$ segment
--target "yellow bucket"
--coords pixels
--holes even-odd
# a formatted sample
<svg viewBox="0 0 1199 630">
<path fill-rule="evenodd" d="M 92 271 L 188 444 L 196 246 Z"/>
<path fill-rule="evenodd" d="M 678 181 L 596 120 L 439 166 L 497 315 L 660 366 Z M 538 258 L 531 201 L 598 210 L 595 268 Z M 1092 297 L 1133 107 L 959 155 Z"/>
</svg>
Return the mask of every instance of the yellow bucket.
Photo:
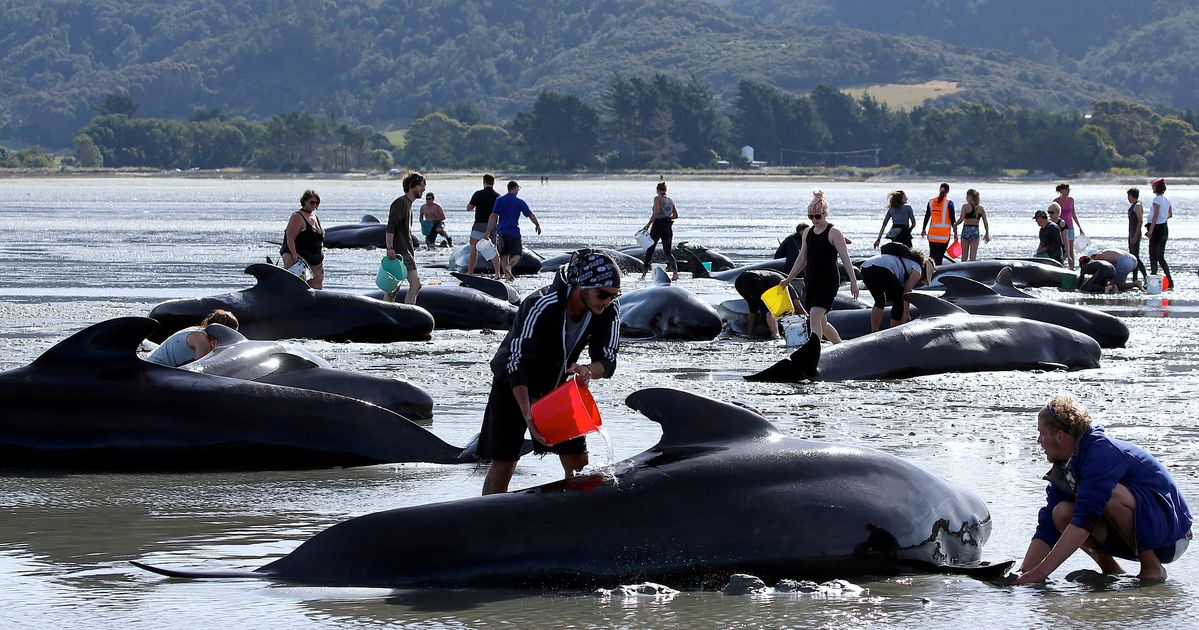
<svg viewBox="0 0 1199 630">
<path fill-rule="evenodd" d="M 766 290 L 761 296 L 761 299 L 771 313 L 776 317 L 781 317 L 796 312 L 788 288 L 782 285 L 777 285 Z"/>
</svg>

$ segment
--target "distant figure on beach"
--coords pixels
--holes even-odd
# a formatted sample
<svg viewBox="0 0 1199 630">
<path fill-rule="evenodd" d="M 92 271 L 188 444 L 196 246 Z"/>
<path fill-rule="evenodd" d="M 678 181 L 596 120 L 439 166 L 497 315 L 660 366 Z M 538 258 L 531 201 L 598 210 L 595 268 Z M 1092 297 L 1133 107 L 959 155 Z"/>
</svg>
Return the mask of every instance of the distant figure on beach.
<svg viewBox="0 0 1199 630">
<path fill-rule="evenodd" d="M 990 239 L 989 230 L 989 223 L 985 210 L 980 203 L 980 194 L 974 189 L 969 189 L 966 193 L 967 202 L 962 206 L 961 217 L 957 220 L 957 224 L 962 226 L 961 232 L 962 252 L 961 261 L 972 261 L 977 260 L 977 254 L 980 240 L 979 227 L 980 220 L 986 232 L 982 236 L 983 242 L 989 243 Z"/>
<path fill-rule="evenodd" d="M 1139 189 L 1134 187 L 1127 190 L 1127 199 L 1129 203 L 1128 214 L 1128 244 L 1129 252 L 1137 259 L 1137 266 L 1133 269 L 1131 277 L 1132 281 L 1136 281 L 1138 270 L 1141 274 L 1143 280 L 1147 281 L 1147 276 L 1143 262 L 1140 257 L 1141 247 L 1141 226 L 1144 221 L 1144 210 L 1143 205 L 1139 200 Z"/>
<path fill-rule="evenodd" d="M 1150 183 L 1155 196 L 1150 210 L 1147 228 L 1147 234 L 1149 241 L 1150 271 L 1157 275 L 1159 263 L 1168 281 L 1169 287 L 1172 291 L 1174 284 L 1170 271 L 1164 256 L 1165 249 L 1169 234 L 1168 227 L 1168 219 L 1172 218 L 1172 203 L 1165 197 L 1166 183 L 1162 177 Z"/>
<path fill-rule="evenodd" d="M 908 255 L 904 256 L 887 253 L 880 254 L 867 259 L 861 265 L 863 282 L 874 301 L 871 314 L 871 332 L 878 332 L 881 328 L 886 303 L 891 302 L 890 319 L 890 326 L 894 327 L 910 320 L 906 297 L 924 278 L 924 257 L 922 252 L 909 250 Z"/>
<path fill-rule="evenodd" d="M 507 193 L 495 201 L 488 225 L 487 236 L 496 235 L 498 254 L 495 259 L 496 279 L 515 280 L 512 269 L 519 261 L 523 254 L 523 247 L 519 225 L 521 215 L 529 218 L 533 222 L 537 235 L 541 234 L 542 230 L 536 214 L 532 212 L 527 204 L 517 196 L 521 187 L 515 180 L 507 182 Z"/>
<path fill-rule="evenodd" d="M 404 194 L 394 200 L 390 207 L 385 235 L 386 253 L 389 259 L 402 258 L 408 273 L 407 280 L 410 285 L 404 300 L 408 304 L 415 304 L 421 285 L 415 261 L 411 234 L 412 212 L 412 204 L 423 194 L 426 187 L 426 180 L 420 173 L 411 172 L 401 181 Z M 386 294 L 386 301 L 394 301 L 398 288 Z"/>
<path fill-rule="evenodd" d="M 874 247 L 878 248 L 884 236 L 890 241 L 900 243 L 910 248 L 913 246 L 912 235 L 916 222 L 913 209 L 908 203 L 908 196 L 901 190 L 895 190 L 888 194 L 888 206 L 878 236 L 874 243 Z M 888 223 L 892 227 L 887 230 Z"/>
<path fill-rule="evenodd" d="M 1055 186 L 1059 196 L 1053 201 L 1060 207 L 1061 219 L 1065 225 L 1066 233 L 1064 242 L 1065 250 L 1065 257 L 1070 269 L 1074 269 L 1075 254 L 1073 245 L 1077 234 L 1084 234 L 1077 212 L 1074 199 L 1069 195 L 1070 187 L 1068 183 L 1063 182 Z"/>
<path fill-rule="evenodd" d="M 1034 219 L 1039 227 L 1039 244 L 1035 254 L 1036 257 L 1048 258 L 1062 262 L 1063 251 L 1062 232 L 1058 226 L 1050 222 L 1048 213 L 1044 210 L 1037 210 L 1034 214 Z"/>
<path fill-rule="evenodd" d="M 443 208 L 434 201 L 435 197 L 433 192 L 426 192 L 425 197 L 425 202 L 420 209 L 420 218 L 422 222 L 427 221 L 431 223 L 426 238 L 426 246 L 430 249 L 434 248 L 437 236 L 441 236 L 445 239 L 447 246 L 452 247 L 452 239 L 448 234 L 445 228 L 445 214 Z"/>
<path fill-rule="evenodd" d="M 222 309 L 216 309 L 210 313 L 196 326 L 187 327 L 172 334 L 146 358 L 150 362 L 171 367 L 180 367 L 205 356 L 218 346 L 217 338 L 207 333 L 206 328 L 211 324 L 221 324 L 236 331 L 239 327 L 239 321 L 232 312 Z"/>
<path fill-rule="evenodd" d="M 483 188 L 473 194 L 466 208 L 467 212 L 474 212 L 474 220 L 470 234 L 470 248 L 467 275 L 474 275 L 478 254 L 476 247 L 479 241 L 485 239 L 489 229 L 488 225 L 495 201 L 500 196 L 494 189 L 495 177 L 490 173 L 486 173 L 482 176 Z"/>
<path fill-rule="evenodd" d="M 289 269 L 302 259 L 312 273 L 312 278 L 308 280 L 309 287 L 320 290 L 323 286 L 323 254 L 324 232 L 316 213 L 320 203 L 320 197 L 314 190 L 308 189 L 302 195 L 300 200 L 301 208 L 292 213 L 284 232 L 284 241 L 280 251 L 284 267 Z"/>
<path fill-rule="evenodd" d="M 526 430 L 533 437 L 535 453 L 558 453 L 567 479 L 586 466 L 589 460 L 585 436 L 549 446 L 533 425 L 532 404 L 562 384 L 572 375 L 580 386 L 587 387 L 592 379 L 609 377 L 615 372 L 619 340 L 620 318 L 618 301 L 621 283 L 620 270 L 608 254 L 582 249 L 573 254 L 566 268 L 556 276 L 550 286 L 527 297 L 522 304 L 511 327 L 490 362 L 493 377 L 478 443 L 478 457 L 493 460 L 485 478 L 482 495 L 506 492 L 519 459 Z M 584 348 L 588 349 L 590 363 L 577 363 Z"/>
<path fill-rule="evenodd" d="M 773 256 L 774 259 L 785 259 L 785 268 L 790 269 L 798 258 L 802 243 L 802 235 L 804 231 L 810 227 L 808 223 L 802 222 L 797 224 L 793 233 L 784 238 L 776 249 Z"/>
<path fill-rule="evenodd" d="M 847 250 L 846 240 L 841 232 L 828 222 L 829 206 L 821 190 L 815 190 L 807 209 L 807 215 L 813 226 L 803 234 L 800 254 L 783 283 L 789 287 L 802 268 L 805 274 L 805 286 L 803 307 L 809 314 L 809 330 L 819 338 L 827 338 L 833 343 L 841 343 L 838 331 L 827 321 L 827 313 L 831 308 L 839 289 L 840 277 L 835 265 L 839 256 L 848 277 L 851 292 L 854 299 L 858 298 L 859 290 L 856 274 Z"/>
<path fill-rule="evenodd" d="M 1093 558 L 1104 574 L 1124 573 L 1115 557 L 1139 561 L 1141 581 L 1163 581 L 1168 576 L 1163 565 L 1174 561 L 1188 548 L 1193 520 L 1186 501 L 1166 468 L 1149 453 L 1130 443 L 1106 436 L 1103 427 L 1093 426 L 1089 412 L 1068 395 L 1055 395 L 1037 414 L 1037 441 L 1053 466 L 1047 475 L 1047 504 L 1040 509 L 1036 531 L 1023 559 L 1017 584 L 1040 583 L 1080 548 Z"/>
<path fill-rule="evenodd" d="M 751 269 L 743 272 L 736 278 L 734 285 L 737 292 L 747 303 L 748 315 L 747 337 L 752 339 L 754 335 L 754 330 L 759 317 L 765 318 L 769 339 L 780 339 L 779 321 L 767 307 L 761 296 L 770 288 L 780 285 L 785 279 L 784 275 L 776 271 L 765 269 L 755 270 Z M 802 315 L 808 315 L 801 304 L 796 304 L 797 312 Z"/>
<path fill-rule="evenodd" d="M 651 267 L 651 263 L 655 249 L 660 241 L 670 268 L 673 272 L 672 281 L 678 281 L 678 264 L 673 252 L 673 223 L 678 217 L 677 209 L 672 199 L 666 195 L 667 191 L 666 182 L 658 182 L 656 188 L 657 194 L 654 198 L 649 219 L 643 230 L 648 232 L 653 241 L 646 251 L 644 259 L 645 269 L 641 277 L 643 281 Z"/>
<path fill-rule="evenodd" d="M 941 183 L 939 189 L 939 195 L 928 202 L 922 228 L 921 237 L 927 237 L 930 255 L 938 266 L 943 264 L 944 255 L 949 245 L 951 234 L 954 241 L 958 240 L 958 233 L 955 216 L 955 207 L 952 201 L 947 198 L 950 188 L 949 183 Z"/>
</svg>

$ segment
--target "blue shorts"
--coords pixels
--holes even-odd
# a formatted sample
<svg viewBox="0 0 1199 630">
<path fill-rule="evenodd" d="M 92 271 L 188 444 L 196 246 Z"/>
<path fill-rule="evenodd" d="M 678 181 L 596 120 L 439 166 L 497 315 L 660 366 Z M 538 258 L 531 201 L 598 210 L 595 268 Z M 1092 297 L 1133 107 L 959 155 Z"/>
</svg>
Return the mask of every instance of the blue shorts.
<svg viewBox="0 0 1199 630">
<path fill-rule="evenodd" d="M 980 232 L 978 226 L 974 225 L 967 225 L 962 228 L 960 240 L 963 241 L 976 241 L 980 239 Z"/>
<path fill-rule="evenodd" d="M 1114 281 L 1118 284 L 1127 283 L 1129 274 L 1136 268 L 1137 260 L 1133 255 L 1129 254 L 1119 257 L 1115 265 L 1115 274 Z"/>
<path fill-rule="evenodd" d="M 1139 560 L 1139 555 L 1127 545 L 1119 535 L 1109 529 L 1109 535 L 1107 540 L 1099 545 L 1099 549 L 1111 556 L 1134 561 Z M 1174 542 L 1153 549 L 1161 563 L 1168 564 L 1179 558 L 1188 549 L 1192 534 L 1188 531 L 1187 535 Z"/>
<path fill-rule="evenodd" d="M 1068 240 L 1072 242 L 1075 240 L 1076 236 L 1075 229 L 1072 225 L 1068 225 L 1066 229 Z"/>
</svg>

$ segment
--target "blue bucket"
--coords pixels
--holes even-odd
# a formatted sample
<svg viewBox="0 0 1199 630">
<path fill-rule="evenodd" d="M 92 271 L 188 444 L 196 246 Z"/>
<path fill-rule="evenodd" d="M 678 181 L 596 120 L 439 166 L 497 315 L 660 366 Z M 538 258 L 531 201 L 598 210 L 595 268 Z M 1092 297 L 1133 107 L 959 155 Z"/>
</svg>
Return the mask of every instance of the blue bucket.
<svg viewBox="0 0 1199 630">
<path fill-rule="evenodd" d="M 390 292 L 395 291 L 398 287 L 400 282 L 407 278 L 407 270 L 405 265 L 403 259 L 398 257 L 393 259 L 383 255 L 380 263 L 380 267 L 375 280 L 376 286 L 384 292 Z"/>
</svg>

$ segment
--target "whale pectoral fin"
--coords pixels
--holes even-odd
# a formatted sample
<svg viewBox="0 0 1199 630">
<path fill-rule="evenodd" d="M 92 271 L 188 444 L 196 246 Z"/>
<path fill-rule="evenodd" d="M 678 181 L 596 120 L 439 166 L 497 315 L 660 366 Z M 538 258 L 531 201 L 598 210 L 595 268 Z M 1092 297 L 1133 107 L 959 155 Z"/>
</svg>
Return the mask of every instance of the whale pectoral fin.
<svg viewBox="0 0 1199 630">
<path fill-rule="evenodd" d="M 1070 367 L 1064 364 L 1045 361 L 1039 361 L 1038 366 L 1043 369 L 1049 371 L 1068 371 Z"/>
<path fill-rule="evenodd" d="M 253 571 L 194 571 L 180 570 L 158 567 L 131 560 L 131 564 L 141 569 L 157 574 L 172 578 L 195 579 L 234 578 L 252 578 L 259 579 L 269 577 L 269 575 Z"/>
<path fill-rule="evenodd" d="M 1010 574 L 1015 565 L 1015 561 L 1010 560 L 996 563 L 982 562 L 977 564 L 963 565 L 938 565 L 937 570 L 942 573 L 965 575 L 972 578 L 1001 585 L 1014 582 L 1015 576 Z"/>
</svg>

